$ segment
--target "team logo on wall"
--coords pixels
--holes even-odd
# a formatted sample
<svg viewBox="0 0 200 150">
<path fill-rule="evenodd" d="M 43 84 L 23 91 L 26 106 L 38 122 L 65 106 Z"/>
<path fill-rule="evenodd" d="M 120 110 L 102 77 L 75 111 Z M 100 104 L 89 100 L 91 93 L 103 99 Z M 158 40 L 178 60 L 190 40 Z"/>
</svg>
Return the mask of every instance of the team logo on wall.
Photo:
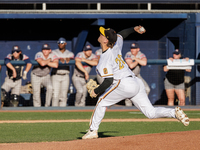
<svg viewBox="0 0 200 150">
<path fill-rule="evenodd" d="M 108 72 L 107 68 L 104 68 L 103 70 L 104 74 L 108 74 Z"/>
</svg>

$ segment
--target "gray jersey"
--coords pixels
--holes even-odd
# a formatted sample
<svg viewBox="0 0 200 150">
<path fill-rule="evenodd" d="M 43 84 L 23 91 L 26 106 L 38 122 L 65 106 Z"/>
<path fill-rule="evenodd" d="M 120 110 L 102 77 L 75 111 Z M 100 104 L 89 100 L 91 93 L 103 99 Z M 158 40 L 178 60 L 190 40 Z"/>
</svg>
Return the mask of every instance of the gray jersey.
<svg viewBox="0 0 200 150">
<path fill-rule="evenodd" d="M 98 73 L 97 75 L 97 80 L 100 85 L 104 80 Z M 96 49 L 95 55 L 99 56 L 99 58 L 102 54 L 102 49 L 101 48 L 97 50 Z"/>
<path fill-rule="evenodd" d="M 135 68 L 131 69 L 134 74 L 143 81 L 143 82 L 145 86 L 145 89 L 148 96 L 150 92 L 150 88 L 146 82 L 142 77 L 140 74 L 141 69 L 141 65 L 138 64 Z M 134 56 L 130 51 L 128 52 L 127 52 L 125 56 L 125 60 L 129 59 L 133 60 L 133 58 L 140 58 L 138 59 L 146 58 L 145 54 L 144 54 L 140 51 L 138 52 L 136 56 Z"/>
<path fill-rule="evenodd" d="M 98 49 L 97 51 L 96 49 L 95 55 L 96 55 L 100 56 L 102 53 L 102 49 Z"/>
<path fill-rule="evenodd" d="M 72 80 L 74 85 L 76 89 L 75 104 L 75 106 L 85 106 L 85 101 L 87 94 L 86 81 L 84 77 L 85 77 L 85 74 L 76 67 L 75 66 L 73 77 L 72 75 Z M 86 58 L 84 52 L 80 52 L 76 55 L 75 59 L 80 59 L 84 58 L 90 60 L 94 60 L 94 59 L 98 60 L 97 56 L 96 55 L 92 53 L 90 57 L 88 58 Z M 92 68 L 92 66 L 90 65 L 83 65 L 84 68 L 88 73 L 89 74 Z"/>
<path fill-rule="evenodd" d="M 98 59 L 96 55 L 92 53 L 90 57 L 88 58 L 86 58 L 84 52 L 80 52 L 76 55 L 75 59 L 79 58 L 78 59 L 84 58 L 89 60 Z M 75 73 L 76 75 L 84 77 L 85 76 L 83 72 L 81 71 L 76 67 L 75 67 L 74 71 L 74 75 Z M 92 66 L 88 65 L 83 65 L 84 68 L 88 73 L 89 74 L 92 68 Z"/>
<path fill-rule="evenodd" d="M 140 50 L 136 56 L 134 56 L 130 51 L 128 52 L 127 52 L 125 56 L 125 60 L 129 59 L 133 60 L 133 58 L 140 58 L 138 59 L 146 58 L 145 54 L 143 54 Z M 140 74 L 141 67 L 142 66 L 138 64 L 135 68 L 132 69 L 133 72 L 136 76 Z"/>
<path fill-rule="evenodd" d="M 40 77 L 48 75 L 50 73 L 51 67 L 47 66 L 41 67 L 43 66 L 38 65 L 36 66 L 34 66 L 32 70 L 32 73 L 38 76 L 42 76 Z M 52 53 L 49 54 L 48 58 L 45 58 L 42 52 L 38 52 L 37 54 L 36 52 L 35 59 L 36 60 L 41 59 L 45 60 L 50 59 L 53 61 L 59 58 L 54 54 Z"/>
<path fill-rule="evenodd" d="M 54 50 L 51 52 L 56 55 L 58 58 L 59 59 L 63 58 L 67 58 L 74 59 L 74 54 L 68 50 L 66 49 L 63 53 L 58 49 Z M 55 74 L 65 74 L 69 73 L 69 66 L 60 66 L 57 68 L 53 68 L 52 73 Z"/>
</svg>

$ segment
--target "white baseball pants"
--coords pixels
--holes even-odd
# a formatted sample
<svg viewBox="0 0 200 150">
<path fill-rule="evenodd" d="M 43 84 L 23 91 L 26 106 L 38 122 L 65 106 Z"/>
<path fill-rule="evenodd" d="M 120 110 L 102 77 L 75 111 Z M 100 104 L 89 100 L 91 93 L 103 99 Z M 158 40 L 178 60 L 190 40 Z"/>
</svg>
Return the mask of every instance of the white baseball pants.
<svg viewBox="0 0 200 150">
<path fill-rule="evenodd" d="M 117 103 L 122 100 L 127 98 L 131 99 L 133 103 L 144 115 L 150 119 L 159 118 L 175 118 L 175 109 L 160 107 L 154 107 L 151 103 L 146 93 L 144 85 L 141 79 L 140 79 L 136 77 L 127 77 L 115 82 L 114 82 L 112 86 L 103 94 L 99 97 L 97 104 L 90 121 L 90 129 L 93 130 L 98 130 L 100 124 L 105 114 L 106 108 L 107 107 Z"/>
<path fill-rule="evenodd" d="M 42 85 L 46 88 L 46 92 L 45 107 L 49 107 L 51 103 L 51 101 L 53 90 L 52 83 L 50 77 L 50 75 L 49 74 L 45 76 L 41 77 L 34 75 L 31 71 L 31 81 L 33 92 L 33 103 L 34 107 L 41 107 L 41 98 L 40 94 L 41 90 L 41 85 Z"/>
<path fill-rule="evenodd" d="M 51 76 L 52 81 L 53 91 L 52 106 L 56 106 L 65 107 L 67 106 L 67 97 L 68 99 L 67 95 L 69 86 L 69 74 L 62 75 L 58 75 L 56 74 Z"/>
<path fill-rule="evenodd" d="M 86 82 L 85 78 L 78 77 L 74 74 L 72 77 L 72 80 L 74 85 L 76 89 L 75 104 L 75 106 L 81 107 L 85 106 L 87 93 Z"/>
<path fill-rule="evenodd" d="M 2 86 L 1 88 L 5 90 L 7 92 L 9 92 L 11 89 L 11 94 L 21 95 L 20 94 L 22 82 L 22 79 L 17 80 L 15 81 L 11 79 L 7 76 L 5 79 L 5 81 Z"/>
</svg>

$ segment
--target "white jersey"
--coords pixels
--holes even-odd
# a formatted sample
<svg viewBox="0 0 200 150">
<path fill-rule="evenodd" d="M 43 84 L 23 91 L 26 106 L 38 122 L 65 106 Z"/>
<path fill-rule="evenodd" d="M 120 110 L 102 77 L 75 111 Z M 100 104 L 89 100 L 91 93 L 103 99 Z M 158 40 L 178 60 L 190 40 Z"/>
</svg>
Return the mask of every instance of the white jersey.
<svg viewBox="0 0 200 150">
<path fill-rule="evenodd" d="M 121 35 L 118 35 L 116 43 L 113 48 L 109 48 L 109 49 L 103 52 L 100 58 L 99 63 L 96 68 L 97 68 L 97 72 L 104 78 L 111 77 L 115 78 L 111 86 L 105 90 L 105 92 L 99 96 L 94 112 L 90 121 L 90 132 L 87 133 L 83 138 L 93 137 L 97 138 L 93 135 L 94 131 L 91 136 L 91 130 L 95 130 L 98 131 L 99 127 L 100 124 L 105 114 L 106 108 L 115 104 L 127 98 L 131 100 L 134 105 L 135 106 L 147 117 L 152 119 L 155 118 L 162 118 L 171 117 L 175 118 L 175 110 L 170 108 L 166 108 L 160 107 L 154 108 L 148 98 L 147 94 L 146 94 L 144 85 L 141 79 L 140 79 L 134 75 L 125 62 L 122 57 L 122 53 L 121 52 L 123 44 L 123 40 Z"/>
<path fill-rule="evenodd" d="M 122 36 L 118 34 L 117 40 L 113 48 L 110 48 L 104 52 L 102 54 L 98 64 L 96 68 L 97 73 L 102 77 L 104 78 L 113 77 L 115 81 L 126 77 L 132 75 L 134 75 L 131 71 L 128 66 L 125 62 L 122 57 L 122 53 L 121 52 L 123 44 L 123 40 Z"/>
</svg>

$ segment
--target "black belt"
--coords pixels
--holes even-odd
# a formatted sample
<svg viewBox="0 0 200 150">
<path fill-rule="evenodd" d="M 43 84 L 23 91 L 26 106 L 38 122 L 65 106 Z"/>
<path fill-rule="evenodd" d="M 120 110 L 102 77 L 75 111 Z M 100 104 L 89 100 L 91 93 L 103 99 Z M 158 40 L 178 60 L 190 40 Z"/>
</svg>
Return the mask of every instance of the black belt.
<svg viewBox="0 0 200 150">
<path fill-rule="evenodd" d="M 57 75 L 61 75 L 62 76 L 67 74 L 58 74 L 57 72 Z"/>
<path fill-rule="evenodd" d="M 83 76 L 76 75 L 76 76 L 82 78 L 86 78 Z"/>
<path fill-rule="evenodd" d="M 42 77 L 44 76 L 36 75 L 34 72 L 33 74 L 38 77 Z"/>
<path fill-rule="evenodd" d="M 20 80 L 21 78 L 22 77 L 18 78 L 12 78 L 10 77 L 8 78 L 14 81 Z"/>
</svg>

